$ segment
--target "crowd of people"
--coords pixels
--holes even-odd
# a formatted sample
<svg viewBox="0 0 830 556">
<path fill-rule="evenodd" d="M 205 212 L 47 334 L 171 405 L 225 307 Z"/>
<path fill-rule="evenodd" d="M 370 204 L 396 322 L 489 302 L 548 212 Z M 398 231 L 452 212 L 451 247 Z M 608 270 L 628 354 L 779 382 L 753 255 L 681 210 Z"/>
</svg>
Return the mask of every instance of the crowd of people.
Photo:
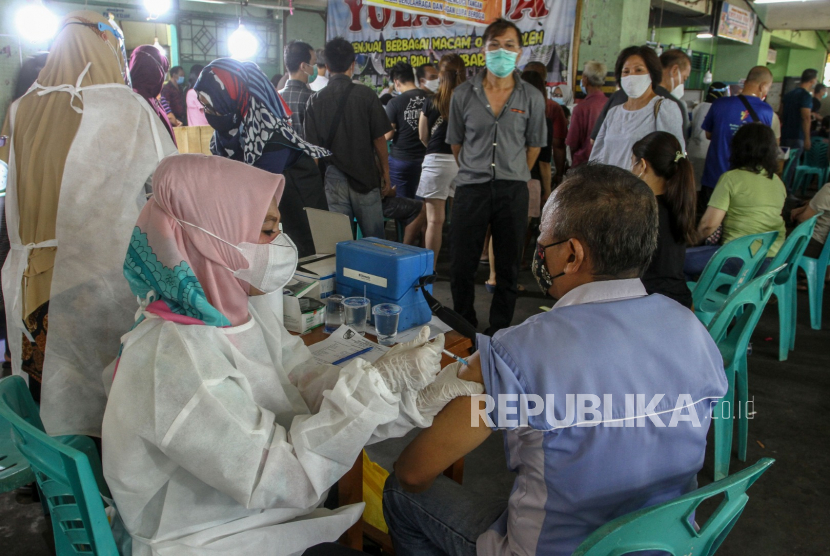
<svg viewBox="0 0 830 556">
<path fill-rule="evenodd" d="M 322 50 L 294 40 L 284 48 L 285 75 L 269 79 L 255 63 L 223 58 L 191 68 L 189 78 L 154 46 L 139 46 L 124 60 L 121 32 L 95 12 L 73 12 L 19 94 L 4 127 L 9 175 L 5 226 L 10 245 L 2 277 L 11 368 L 26 373 L 48 434 L 101 437 L 104 475 L 136 554 L 300 554 L 318 543 L 334 541 L 362 515 L 360 505 L 327 509 L 328 493 L 369 443 L 425 429 L 403 452 L 384 490 L 384 513 L 398 554 L 571 554 L 592 531 L 618 516 L 692 491 L 703 463 L 711 406 L 728 391 L 721 355 L 695 314 L 686 280 L 700 272 L 719 246 L 747 234 L 777 230 L 773 257 L 787 236 L 782 211 L 788 192 L 780 176 L 778 118 L 765 101 L 773 76 L 764 65 L 750 69 L 738 95 L 716 82 L 691 116 L 683 97 L 692 62 L 683 51 L 634 46 L 622 50 L 612 67 L 618 90 L 605 98 L 607 64 L 591 60 L 582 67 L 579 102 L 565 83 L 548 88 L 546 66 L 536 60 L 519 69 L 523 35 L 513 23 L 498 18 L 482 34 L 485 68 L 474 74 L 457 53 L 415 68 L 401 61 L 389 69 L 390 90 L 381 96 L 353 80 L 356 52 L 345 38 L 332 38 Z M 300 338 L 287 333 L 275 302 L 303 256 L 315 253 L 305 207 L 346 214 L 366 237 L 386 237 L 386 220 L 396 220 L 406 242 L 448 257 L 453 310 L 478 328 L 474 288 L 482 260 L 490 264 L 488 324 L 468 362 L 440 368 L 444 336 L 429 340 L 427 329 L 373 363 L 358 357 L 342 367 L 318 364 Z M 602 416 L 628 416 L 628 393 L 667 395 L 655 410 L 679 426 L 550 426 L 549 413 L 514 426 L 493 425 L 508 414 L 539 416 L 528 406 L 476 410 L 476 395 L 544 398 L 552 393 L 609 395 Z M 494 429 L 505 429 L 509 467 L 519 474 L 510 497 L 477 498 L 440 473 L 482 443 Z M 814 101 L 826 95 L 812 69 L 783 100 L 779 141 L 796 158 L 826 131 Z M 514 326 L 520 267 L 538 222 L 530 269 L 542 292 L 557 300 L 553 309 Z M 824 211 L 807 253 L 820 253 L 830 228 L 830 183 L 791 216 L 796 223 Z M 176 153 L 174 126 L 212 127 L 211 156 Z M 448 219 L 449 249 L 441 249 Z"/>
</svg>

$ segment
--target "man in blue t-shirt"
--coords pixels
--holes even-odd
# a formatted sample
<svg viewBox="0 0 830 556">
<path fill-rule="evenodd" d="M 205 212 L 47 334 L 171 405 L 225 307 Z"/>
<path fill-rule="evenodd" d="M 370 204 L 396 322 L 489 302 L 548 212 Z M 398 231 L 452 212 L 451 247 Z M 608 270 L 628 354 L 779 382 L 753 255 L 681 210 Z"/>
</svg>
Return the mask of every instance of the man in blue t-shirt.
<svg viewBox="0 0 830 556">
<path fill-rule="evenodd" d="M 811 92 L 817 83 L 818 72 L 814 69 L 807 69 L 802 74 L 800 83 L 798 87 L 784 95 L 782 102 L 781 118 L 782 122 L 781 137 L 781 146 L 791 147 L 790 157 L 798 157 L 805 150 L 810 150 L 811 146 L 810 136 L 811 114 L 813 105 Z M 793 164 L 784 181 L 789 186 L 795 167 Z"/>
<path fill-rule="evenodd" d="M 729 170 L 732 137 L 743 124 L 758 122 L 769 126 L 772 122 L 773 110 L 764 100 L 773 81 L 772 72 L 765 66 L 756 66 L 750 70 L 741 95 L 734 97 L 724 97 L 716 100 L 712 105 L 701 127 L 706 133 L 707 138 L 711 140 L 708 150 L 701 182 L 705 192 L 711 194 L 722 174 Z"/>
</svg>

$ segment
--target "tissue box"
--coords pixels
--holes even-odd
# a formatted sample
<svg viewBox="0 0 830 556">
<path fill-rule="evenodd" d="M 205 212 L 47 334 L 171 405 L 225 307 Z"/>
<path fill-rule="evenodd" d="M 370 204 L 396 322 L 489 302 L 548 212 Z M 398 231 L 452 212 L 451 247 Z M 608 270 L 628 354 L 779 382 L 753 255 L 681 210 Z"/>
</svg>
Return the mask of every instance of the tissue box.
<svg viewBox="0 0 830 556">
<path fill-rule="evenodd" d="M 305 282 L 318 282 L 320 286 L 319 295 L 319 299 L 324 299 L 335 293 L 336 279 L 336 266 L 335 257 L 324 259 L 308 263 L 300 263 L 295 273 L 295 276 Z"/>
<path fill-rule="evenodd" d="M 283 290 L 283 307 L 284 325 L 288 331 L 302 334 L 324 324 L 326 308 L 324 303 L 320 302 L 320 283 L 316 281 L 312 282 L 306 282 L 294 279 Z"/>
</svg>

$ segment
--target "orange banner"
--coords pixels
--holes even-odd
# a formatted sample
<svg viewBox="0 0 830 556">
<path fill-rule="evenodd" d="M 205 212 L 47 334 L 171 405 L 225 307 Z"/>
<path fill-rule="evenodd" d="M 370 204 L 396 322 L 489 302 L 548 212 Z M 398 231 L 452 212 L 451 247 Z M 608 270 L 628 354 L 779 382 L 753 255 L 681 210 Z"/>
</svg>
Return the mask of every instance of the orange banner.
<svg viewBox="0 0 830 556">
<path fill-rule="evenodd" d="M 502 12 L 502 0 L 364 0 L 364 4 L 406 12 L 419 15 L 424 15 L 462 23 L 477 25 L 487 25 L 500 16 Z"/>
</svg>

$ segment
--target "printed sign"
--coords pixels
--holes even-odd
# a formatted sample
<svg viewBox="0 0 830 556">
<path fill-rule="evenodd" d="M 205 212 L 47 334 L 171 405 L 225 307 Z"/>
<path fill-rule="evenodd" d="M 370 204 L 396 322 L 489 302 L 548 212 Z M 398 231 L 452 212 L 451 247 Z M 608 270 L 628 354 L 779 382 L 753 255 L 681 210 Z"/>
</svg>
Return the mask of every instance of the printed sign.
<svg viewBox="0 0 830 556">
<path fill-rule="evenodd" d="M 730 39 L 751 45 L 753 43 L 756 21 L 755 15 L 749 11 L 734 6 L 724 2 L 721 11 L 717 36 Z"/>
<path fill-rule="evenodd" d="M 327 41 L 340 35 L 352 43 L 358 56 L 355 73 L 365 84 L 379 88 L 390 68 L 400 61 L 408 62 L 414 67 L 439 61 L 442 55 L 450 53 L 461 54 L 470 76 L 484 67 L 482 26 L 455 22 L 443 17 L 409 13 L 368 4 L 369 0 L 333 0 L 328 3 Z M 504 17 L 517 25 L 522 33 L 524 51 L 517 64 L 520 68 L 532 61 L 540 61 L 548 67 L 548 86 L 569 82 L 577 0 L 504 0 Z"/>
<path fill-rule="evenodd" d="M 383 8 L 388 8 L 418 15 L 424 15 L 442 18 L 446 20 L 485 26 L 500 16 L 502 0 L 441 0 L 437 1 L 425 0 L 365 0 L 365 3 Z"/>
</svg>

